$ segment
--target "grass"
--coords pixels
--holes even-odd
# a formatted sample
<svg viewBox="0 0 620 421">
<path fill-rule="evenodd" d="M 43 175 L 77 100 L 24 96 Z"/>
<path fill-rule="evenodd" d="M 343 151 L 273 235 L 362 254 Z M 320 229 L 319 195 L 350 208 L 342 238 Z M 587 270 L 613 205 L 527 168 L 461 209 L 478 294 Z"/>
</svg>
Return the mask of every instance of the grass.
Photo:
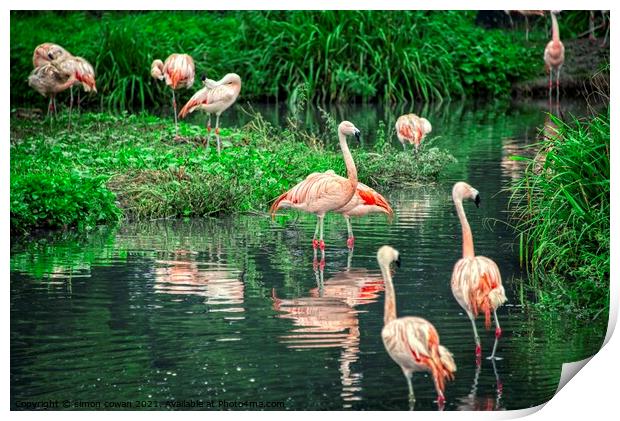
<svg viewBox="0 0 620 421">
<path fill-rule="evenodd" d="M 73 131 L 66 128 L 67 117 L 64 113 L 50 130 L 42 130 L 40 121 L 17 119 L 11 120 L 11 231 L 26 232 L 34 228 L 80 227 L 87 228 L 121 219 L 138 220 L 174 217 L 197 217 L 244 212 L 264 212 L 276 197 L 312 172 L 332 169 L 341 174 L 346 173 L 342 156 L 334 141 L 336 136 L 328 124 L 325 133 L 313 134 L 292 126 L 282 129 L 273 128 L 258 114 L 241 130 L 222 129 L 225 149 L 219 157 L 212 144 L 210 151 L 200 145 L 200 136 L 204 135 L 204 128 L 180 122 L 180 134 L 190 141 L 184 143 L 174 142 L 174 126 L 171 121 L 145 114 L 117 116 L 85 113 L 75 122 Z M 360 179 L 372 186 L 384 188 L 397 184 L 434 180 L 445 165 L 454 159 L 446 152 L 428 145 L 417 157 L 384 143 L 379 152 L 359 149 L 353 149 Z"/>
<path fill-rule="evenodd" d="M 25 82 L 32 68 L 31 58 L 34 47 L 43 42 L 56 42 L 94 63 L 99 94 L 90 96 L 87 100 L 108 110 L 142 110 L 169 102 L 169 95 L 162 83 L 156 83 L 149 74 L 150 64 L 154 58 L 164 59 L 173 52 L 186 52 L 195 58 L 197 74 L 216 79 L 231 71 L 239 73 L 243 80 L 242 96 L 246 99 L 288 99 L 300 85 L 308 86 L 309 100 L 316 102 L 387 101 L 391 102 L 489 96 L 509 96 L 512 83 L 543 74 L 541 54 L 545 41 L 542 35 L 532 43 L 526 43 L 520 31 L 481 28 L 475 24 L 476 11 L 332 11 L 128 12 L 11 12 L 11 102 L 14 107 L 45 103 Z M 181 101 L 190 95 L 189 91 L 182 91 Z"/>
<path fill-rule="evenodd" d="M 537 294 L 539 305 L 554 310 L 578 310 L 583 317 L 596 318 L 602 313 L 606 317 L 609 308 L 610 238 L 610 128 L 609 111 L 587 121 L 575 121 L 569 125 L 553 119 L 559 130 L 542 141 L 539 154 L 530 161 L 523 177 L 512 188 L 512 205 L 520 240 L 521 259 L 530 273 L 530 285 Z"/>
</svg>

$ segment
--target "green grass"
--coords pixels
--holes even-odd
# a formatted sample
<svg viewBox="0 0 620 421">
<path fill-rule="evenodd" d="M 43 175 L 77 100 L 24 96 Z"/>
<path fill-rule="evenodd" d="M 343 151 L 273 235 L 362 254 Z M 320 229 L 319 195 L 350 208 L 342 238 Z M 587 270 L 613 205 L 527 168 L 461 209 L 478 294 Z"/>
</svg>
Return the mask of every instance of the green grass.
<svg viewBox="0 0 620 421">
<path fill-rule="evenodd" d="M 530 272 L 530 285 L 537 294 L 539 306 L 556 310 L 578 309 L 586 317 L 606 316 L 609 309 L 610 234 L 610 128 L 609 111 L 588 121 L 575 121 L 569 125 L 555 119 L 559 133 L 541 142 L 539 155 L 529 163 L 523 178 L 512 187 L 512 203 L 521 245 L 521 259 Z"/>
<path fill-rule="evenodd" d="M 90 105 L 99 104 L 108 110 L 138 110 L 169 103 L 169 95 L 162 83 L 156 83 L 149 75 L 150 64 L 154 58 L 164 59 L 173 52 L 186 52 L 195 58 L 197 75 L 205 74 L 216 79 L 231 71 L 239 73 L 243 79 L 242 97 L 246 99 L 288 99 L 300 85 L 307 85 L 310 100 L 320 102 L 440 100 L 450 98 L 509 95 L 512 83 L 543 74 L 541 53 L 545 42 L 542 35 L 531 43 L 526 43 L 520 32 L 501 29 L 484 29 L 475 25 L 475 11 L 298 11 L 154 12 L 11 12 L 11 106 L 44 106 L 44 100 L 27 86 L 26 79 L 32 68 L 31 58 L 34 47 L 43 42 L 57 42 L 75 54 L 85 57 L 95 65 L 99 94 L 89 96 Z M 191 93 L 183 91 L 180 99 L 187 99 Z"/>
<path fill-rule="evenodd" d="M 144 114 L 116 116 L 86 113 L 74 122 L 73 131 L 66 128 L 67 117 L 64 113 L 51 129 L 39 121 L 16 119 L 11 120 L 11 229 L 15 232 L 24 232 L 37 227 L 50 228 L 76 226 L 87 228 L 125 218 L 133 220 L 174 217 L 196 217 L 244 212 L 265 212 L 273 200 L 311 172 L 332 169 L 341 174 L 347 173 L 337 144 L 332 121 L 324 133 L 314 134 L 292 126 L 282 129 L 273 128 L 258 114 L 242 129 L 222 130 L 225 148 L 219 157 L 212 146 L 209 151 L 199 144 L 204 128 L 180 122 L 180 134 L 189 140 L 185 144 L 174 141 L 174 126 L 171 121 Z M 352 145 L 360 179 L 371 186 L 386 188 L 392 185 L 434 180 L 446 164 L 455 160 L 446 152 L 427 145 L 417 157 L 384 143 L 379 152 L 359 149 Z"/>
</svg>

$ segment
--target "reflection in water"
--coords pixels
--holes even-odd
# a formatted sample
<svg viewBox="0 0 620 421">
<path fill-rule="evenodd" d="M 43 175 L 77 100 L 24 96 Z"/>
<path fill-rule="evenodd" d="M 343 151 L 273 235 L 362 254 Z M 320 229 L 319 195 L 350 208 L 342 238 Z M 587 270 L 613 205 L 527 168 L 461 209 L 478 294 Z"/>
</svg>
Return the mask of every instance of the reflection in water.
<svg viewBox="0 0 620 421">
<path fill-rule="evenodd" d="M 358 360 L 360 337 L 359 323 L 357 306 L 373 303 L 377 300 L 379 292 L 383 290 L 383 279 L 376 274 L 371 274 L 365 269 L 353 269 L 349 267 L 324 281 L 323 264 L 315 270 L 317 286 L 309 291 L 310 296 L 291 299 L 279 299 L 273 294 L 274 301 L 273 308 L 282 313 L 277 317 L 293 320 L 294 326 L 291 330 L 291 334 L 280 337 L 282 343 L 292 349 L 323 348 L 342 348 L 339 371 L 342 388 L 341 396 L 344 402 L 343 408 L 351 408 L 351 401 L 362 400 L 356 393 L 361 391 L 360 382 L 363 373 L 353 373 L 350 365 Z M 352 250 L 349 254 L 349 263 L 352 255 Z"/>
<path fill-rule="evenodd" d="M 203 264 L 191 259 L 191 253 L 183 253 L 178 257 L 186 260 L 155 260 L 155 292 L 176 295 L 194 295 L 206 298 L 205 302 L 209 307 L 209 311 L 213 312 L 217 311 L 233 313 L 244 312 L 243 304 L 244 300 L 244 285 L 240 276 L 236 276 L 229 268 L 218 264 L 214 265 Z"/>
<path fill-rule="evenodd" d="M 466 396 L 458 399 L 458 403 L 457 407 L 459 410 L 476 411 L 482 411 L 505 410 L 501 402 L 503 391 L 503 385 L 501 382 L 496 366 L 495 360 L 491 360 L 496 382 L 495 396 L 490 396 L 478 397 L 478 385 L 481 369 L 481 365 L 477 363 L 473 384 L 469 394 Z"/>
</svg>

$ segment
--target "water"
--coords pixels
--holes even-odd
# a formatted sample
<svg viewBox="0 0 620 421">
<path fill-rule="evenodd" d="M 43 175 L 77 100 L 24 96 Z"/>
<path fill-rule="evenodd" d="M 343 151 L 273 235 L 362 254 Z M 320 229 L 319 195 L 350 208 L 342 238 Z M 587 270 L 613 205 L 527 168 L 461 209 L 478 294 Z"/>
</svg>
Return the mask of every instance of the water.
<svg viewBox="0 0 620 421">
<path fill-rule="evenodd" d="M 520 272 L 514 236 L 505 223 L 508 195 L 503 190 L 522 168 L 508 157 L 535 141 L 545 115 L 535 107 L 458 104 L 428 110 L 434 145 L 449 149 L 458 160 L 438 183 L 386 192 L 397 216 L 391 225 L 380 214 L 353 221 L 357 247 L 352 254 L 346 249 L 346 226 L 339 215 L 326 218 L 326 261 L 324 269 L 313 266 L 311 240 L 315 222 L 312 217 L 290 213 L 274 223 L 265 215 L 179 221 L 160 221 L 101 228 L 89 234 L 47 233 L 29 239 L 13 239 L 11 253 L 11 406 L 16 409 L 26 401 L 60 400 L 75 408 L 97 403 L 129 401 L 146 409 L 166 409 L 166 401 L 200 400 L 253 401 L 281 402 L 286 409 L 409 409 L 406 382 L 398 366 L 386 354 L 380 336 L 383 320 L 383 285 L 375 256 L 379 245 L 390 244 L 401 251 L 402 266 L 394 275 L 398 314 L 423 316 L 435 324 L 443 344 L 453 351 L 458 368 L 455 381 L 447 384 L 445 410 L 519 409 L 547 401 L 557 388 L 562 363 L 585 358 L 598 350 L 604 335 L 604 322 L 592 325 L 559 314 L 543 317 L 520 306 L 524 273 Z M 478 189 L 482 198 L 481 209 L 467 203 L 465 209 L 473 229 L 476 252 L 494 259 L 500 267 L 509 302 L 498 311 L 504 334 L 499 343 L 498 355 L 504 358 L 494 364 L 484 359 L 477 370 L 470 322 L 452 296 L 449 284 L 452 268 L 461 253 L 460 227 L 450 197 L 452 183 L 464 179 Z M 418 374 L 412 379 L 417 399 L 415 410 L 436 410 L 434 387 L 428 375 Z M 351 118 L 372 141 L 373 127 L 389 113 L 381 109 L 357 109 Z M 478 319 L 484 357 L 491 353 L 494 336 Z"/>
</svg>

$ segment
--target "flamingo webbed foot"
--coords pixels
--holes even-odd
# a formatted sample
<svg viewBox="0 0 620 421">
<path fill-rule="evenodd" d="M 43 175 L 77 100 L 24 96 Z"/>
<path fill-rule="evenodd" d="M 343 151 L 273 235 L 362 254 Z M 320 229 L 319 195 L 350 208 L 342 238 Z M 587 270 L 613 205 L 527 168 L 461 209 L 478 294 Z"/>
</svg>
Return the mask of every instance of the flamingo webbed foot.
<svg viewBox="0 0 620 421">
<path fill-rule="evenodd" d="M 499 361 L 503 359 L 503 357 L 500 357 L 493 355 L 490 356 L 485 358 L 488 360 L 490 360 Z"/>
</svg>

